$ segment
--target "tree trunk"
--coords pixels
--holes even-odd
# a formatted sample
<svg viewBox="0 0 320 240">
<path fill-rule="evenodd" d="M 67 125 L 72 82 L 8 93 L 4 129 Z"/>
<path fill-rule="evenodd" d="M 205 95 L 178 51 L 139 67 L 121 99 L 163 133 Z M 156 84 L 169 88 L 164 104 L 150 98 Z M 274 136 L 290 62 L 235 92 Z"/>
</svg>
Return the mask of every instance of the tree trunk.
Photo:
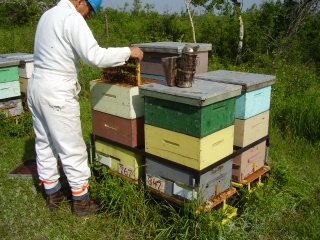
<svg viewBox="0 0 320 240">
<path fill-rule="evenodd" d="M 239 22 L 239 40 L 237 54 L 236 63 L 241 63 L 241 56 L 243 44 L 244 28 L 243 19 L 242 21 L 242 17 L 241 14 L 238 18 Z"/>
<path fill-rule="evenodd" d="M 196 43 L 195 30 L 193 20 L 190 9 L 190 6 L 191 0 L 184 0 L 185 2 L 186 7 L 189 17 L 192 30 L 193 40 L 194 43 Z"/>
</svg>

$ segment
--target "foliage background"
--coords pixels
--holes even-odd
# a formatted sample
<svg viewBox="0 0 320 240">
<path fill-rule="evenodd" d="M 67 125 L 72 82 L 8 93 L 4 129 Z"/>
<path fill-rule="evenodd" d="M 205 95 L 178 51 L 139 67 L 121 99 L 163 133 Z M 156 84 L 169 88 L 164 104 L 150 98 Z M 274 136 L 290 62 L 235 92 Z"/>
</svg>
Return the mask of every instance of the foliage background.
<svg viewBox="0 0 320 240">
<path fill-rule="evenodd" d="M 319 173 L 320 131 L 319 62 L 320 46 L 319 29 L 320 17 L 317 5 L 318 1 L 311 1 L 315 7 L 307 15 L 296 32 L 287 38 L 287 33 L 295 16 L 291 13 L 300 1 L 290 1 L 269 1 L 241 12 L 245 26 L 244 45 L 240 64 L 235 64 L 238 44 L 238 23 L 239 9 L 229 1 L 192 1 L 196 4 L 212 3 L 201 16 L 194 11 L 194 21 L 196 30 L 197 42 L 212 43 L 212 50 L 209 57 L 209 71 L 221 69 L 276 75 L 277 79 L 272 88 L 270 131 L 271 142 L 269 163 L 271 167 L 271 175 L 263 188 L 250 194 L 245 190 L 241 190 L 231 204 L 237 207 L 239 213 L 237 217 L 225 225 L 221 224 L 222 215 L 218 210 L 198 216 L 188 209 L 181 211 L 161 202 L 155 202 L 143 189 L 117 179 L 107 173 L 98 166 L 92 165 L 91 195 L 103 201 L 105 210 L 102 214 L 82 219 L 70 215 L 70 203 L 66 202 L 59 211 L 53 212 L 46 211 L 43 190 L 38 187 L 36 181 L 7 178 L 6 174 L 24 160 L 36 156 L 33 149 L 34 143 L 30 114 L 27 110 L 23 118 L 16 120 L 0 119 L 0 222 L 0 235 L 2 239 L 199 239 L 319 239 L 320 215 L 319 201 L 320 197 Z M 120 46 L 128 46 L 135 43 L 163 41 L 192 42 L 192 36 L 187 12 L 158 14 L 151 4 L 142 6 L 139 0 L 135 0 L 130 11 L 127 4 L 120 9 L 100 8 L 98 16 L 93 16 L 88 23 L 101 47 Z M 36 24 L 43 11 L 54 5 L 54 1 L 16 0 L 2 0 L 0 4 L 0 53 L 25 52 L 32 53 Z M 101 77 L 101 70 L 89 67 L 83 64 L 79 79 L 82 89 L 80 96 L 82 126 L 85 142 L 89 142 L 91 130 L 90 81 Z M 106 35 L 105 16 L 108 20 L 108 36 Z"/>
</svg>

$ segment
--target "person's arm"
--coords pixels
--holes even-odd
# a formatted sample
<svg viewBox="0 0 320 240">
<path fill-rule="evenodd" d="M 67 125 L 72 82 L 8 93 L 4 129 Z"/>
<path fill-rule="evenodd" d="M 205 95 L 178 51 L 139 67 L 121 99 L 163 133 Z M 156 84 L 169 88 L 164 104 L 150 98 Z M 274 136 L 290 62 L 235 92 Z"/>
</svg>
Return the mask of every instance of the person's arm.
<svg viewBox="0 0 320 240">
<path fill-rule="evenodd" d="M 101 48 L 98 44 L 93 35 L 86 22 L 83 17 L 79 14 L 73 14 L 68 17 L 66 21 L 65 26 L 66 35 L 71 45 L 77 53 L 82 60 L 87 64 L 94 67 L 104 68 L 117 66 L 122 65 L 128 60 L 130 56 L 139 58 L 141 61 L 143 53 L 140 53 L 141 50 L 134 47 Z"/>
</svg>

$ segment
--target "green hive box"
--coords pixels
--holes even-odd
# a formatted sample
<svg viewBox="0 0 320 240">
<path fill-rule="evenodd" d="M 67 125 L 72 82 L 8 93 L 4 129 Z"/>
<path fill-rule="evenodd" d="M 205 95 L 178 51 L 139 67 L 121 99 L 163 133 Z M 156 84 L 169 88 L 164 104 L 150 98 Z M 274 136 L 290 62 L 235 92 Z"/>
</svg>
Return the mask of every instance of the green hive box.
<svg viewBox="0 0 320 240">
<path fill-rule="evenodd" d="M 0 58 L 0 83 L 19 80 L 18 68 L 19 62 L 20 61 L 16 60 Z"/>
<path fill-rule="evenodd" d="M 235 97 L 221 101 L 202 107 L 161 99 L 145 96 L 145 123 L 155 126 L 181 133 L 192 136 L 201 138 L 205 136 L 220 130 L 234 124 L 235 116 Z"/>
</svg>

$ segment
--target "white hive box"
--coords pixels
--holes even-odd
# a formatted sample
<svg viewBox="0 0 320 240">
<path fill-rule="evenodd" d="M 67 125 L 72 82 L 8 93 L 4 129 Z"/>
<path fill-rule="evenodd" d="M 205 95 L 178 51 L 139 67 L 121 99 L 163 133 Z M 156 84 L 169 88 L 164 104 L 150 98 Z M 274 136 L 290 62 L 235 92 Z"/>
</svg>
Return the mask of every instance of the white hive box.
<svg viewBox="0 0 320 240">
<path fill-rule="evenodd" d="M 269 117 L 270 111 L 267 111 L 262 113 L 245 120 L 239 119 L 235 119 L 234 132 L 234 145 L 240 147 L 244 147 L 268 135 L 269 123 Z"/>
<path fill-rule="evenodd" d="M 139 86 L 131 87 L 120 86 L 115 84 L 106 83 L 99 79 L 90 81 L 90 87 L 91 103 L 92 109 L 98 111 L 110 114 L 116 116 L 128 119 L 134 119 L 139 117 L 144 116 L 144 103 L 143 96 L 139 94 Z"/>
<path fill-rule="evenodd" d="M 25 78 L 31 78 L 31 77 L 34 67 L 33 61 L 34 55 L 29 53 L 19 53 L 19 52 L 17 53 L 1 54 L 0 57 L 4 58 L 11 59 L 19 60 L 20 62 L 18 69 L 19 75 L 20 77 Z"/>
<path fill-rule="evenodd" d="M 4 99 L 11 98 L 19 96 L 21 96 L 20 88 L 20 84 L 19 81 L 11 81 L 9 82 L 4 82 L 0 83 L 0 99 Z"/>
</svg>

